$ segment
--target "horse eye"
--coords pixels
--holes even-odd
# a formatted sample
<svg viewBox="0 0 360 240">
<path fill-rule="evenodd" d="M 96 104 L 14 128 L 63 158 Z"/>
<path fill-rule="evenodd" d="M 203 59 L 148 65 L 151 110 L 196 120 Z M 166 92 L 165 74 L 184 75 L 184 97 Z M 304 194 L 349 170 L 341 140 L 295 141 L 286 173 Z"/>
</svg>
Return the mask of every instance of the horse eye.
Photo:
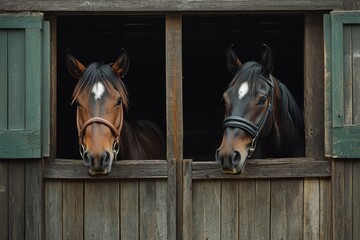
<svg viewBox="0 0 360 240">
<path fill-rule="evenodd" d="M 116 106 L 120 106 L 122 102 L 122 101 L 121 97 L 119 97 L 117 102 L 116 105 Z"/>
<path fill-rule="evenodd" d="M 266 103 L 267 97 L 263 96 L 264 97 L 261 97 L 258 103 L 258 105 L 264 105 Z"/>
</svg>

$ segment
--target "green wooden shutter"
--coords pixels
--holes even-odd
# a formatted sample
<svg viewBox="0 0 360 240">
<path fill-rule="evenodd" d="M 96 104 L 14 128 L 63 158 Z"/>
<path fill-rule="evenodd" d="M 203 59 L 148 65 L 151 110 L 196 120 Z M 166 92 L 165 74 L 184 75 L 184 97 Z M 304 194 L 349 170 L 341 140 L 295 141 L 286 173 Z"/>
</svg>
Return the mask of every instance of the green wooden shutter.
<svg viewBox="0 0 360 240">
<path fill-rule="evenodd" d="M 325 118 L 326 126 L 325 145 L 326 147 L 325 152 L 327 156 L 337 158 L 360 158 L 360 11 L 334 11 L 324 17 L 325 59 L 325 87 L 326 91 L 325 98 Z"/>
<path fill-rule="evenodd" d="M 42 122 L 42 117 L 48 121 L 48 110 L 42 108 L 42 100 L 49 102 L 49 95 L 45 95 L 42 99 L 42 91 L 45 92 L 49 85 L 48 76 L 48 71 L 42 68 L 49 68 L 49 57 L 43 57 L 49 55 L 49 52 L 45 53 L 44 48 L 47 52 L 49 47 L 48 39 L 49 31 L 48 23 L 44 23 L 42 14 L 35 14 L 14 14 L 8 15 L 4 14 L 0 15 L 0 158 L 37 158 L 41 157 L 43 152 L 47 155 L 49 146 L 45 145 L 48 140 L 48 124 Z"/>
</svg>

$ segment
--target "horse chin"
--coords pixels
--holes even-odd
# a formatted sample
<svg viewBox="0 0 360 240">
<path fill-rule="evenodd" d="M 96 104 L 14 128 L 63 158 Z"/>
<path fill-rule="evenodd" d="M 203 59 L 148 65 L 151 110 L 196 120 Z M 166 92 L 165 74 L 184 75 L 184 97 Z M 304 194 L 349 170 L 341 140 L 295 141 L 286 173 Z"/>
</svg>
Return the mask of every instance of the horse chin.
<svg viewBox="0 0 360 240">
<path fill-rule="evenodd" d="M 236 165 L 234 165 L 230 168 L 224 168 L 222 165 L 222 169 L 223 173 L 228 174 L 236 175 L 240 175 L 244 172 L 246 163 L 248 158 L 247 159 L 247 154 L 241 154 L 242 158 L 241 156 L 240 162 Z"/>
<path fill-rule="evenodd" d="M 98 177 L 105 176 L 109 174 L 111 170 L 111 168 L 112 162 L 110 165 L 105 168 L 93 168 L 89 167 L 88 170 L 88 175 L 90 175 L 92 177 Z"/>
</svg>

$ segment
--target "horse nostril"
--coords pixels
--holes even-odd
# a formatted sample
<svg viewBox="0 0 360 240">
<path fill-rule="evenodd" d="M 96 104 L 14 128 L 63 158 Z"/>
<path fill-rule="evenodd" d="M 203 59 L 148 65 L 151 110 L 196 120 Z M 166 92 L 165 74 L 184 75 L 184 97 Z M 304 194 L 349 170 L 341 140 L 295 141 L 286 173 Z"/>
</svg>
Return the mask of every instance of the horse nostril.
<svg viewBox="0 0 360 240">
<path fill-rule="evenodd" d="M 93 161 L 89 153 L 88 152 L 84 152 L 83 157 L 84 165 L 89 167 L 93 165 Z"/>
<path fill-rule="evenodd" d="M 236 151 L 234 151 L 234 154 L 232 156 L 232 163 L 235 167 L 236 166 L 240 163 L 241 157 L 241 156 L 240 152 Z"/>
<path fill-rule="evenodd" d="M 215 157 L 216 161 L 221 163 L 222 164 L 223 164 L 223 160 L 224 161 L 222 157 L 221 159 L 220 153 L 220 149 L 217 149 L 215 153 Z"/>
<path fill-rule="evenodd" d="M 103 167 L 106 167 L 110 165 L 110 153 L 107 151 L 106 151 L 102 153 L 101 158 L 102 163 Z"/>
</svg>

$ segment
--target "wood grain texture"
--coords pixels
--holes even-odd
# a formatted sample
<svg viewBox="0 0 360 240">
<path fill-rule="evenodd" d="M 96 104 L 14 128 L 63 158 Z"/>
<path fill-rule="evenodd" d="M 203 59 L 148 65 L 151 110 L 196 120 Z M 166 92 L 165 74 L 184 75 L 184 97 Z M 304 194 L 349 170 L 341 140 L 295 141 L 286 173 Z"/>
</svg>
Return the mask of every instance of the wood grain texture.
<svg viewBox="0 0 360 240">
<path fill-rule="evenodd" d="M 323 18 L 322 13 L 310 13 L 305 14 L 304 23 L 305 26 L 304 31 L 304 56 L 305 60 L 304 73 L 304 106 L 307 106 L 304 108 L 305 130 L 305 156 L 317 158 L 324 156 L 324 140 L 323 142 L 324 134 L 324 83 L 324 59 L 323 28 Z"/>
<path fill-rule="evenodd" d="M 2 206 L 0 209 L 0 232 L 3 234 L 0 234 L 0 238 L 1 240 L 5 240 L 9 239 L 9 177 L 9 173 L 8 166 L 9 164 L 7 160 L 0 160 L 0 206 Z"/>
<path fill-rule="evenodd" d="M 315 10 L 341 9 L 343 6 L 343 0 L 322 0 L 314 2 L 308 0 L 286 1 L 267 1 L 263 0 L 259 1 L 239 0 L 218 1 L 214 0 L 209 1 L 201 0 L 185 0 L 173 1 L 153 0 L 147 1 L 143 0 L 134 2 L 134 1 L 127 0 L 115 1 L 116 0 L 102 1 L 97 0 L 83 1 L 57 0 L 54 4 L 48 4 L 48 2 L 44 0 L 34 0 L 26 2 L 18 0 L 3 0 L 1 6 L 0 10 L 9 11 L 29 11 L 33 10 L 40 11 L 108 11 L 112 12 L 117 11 L 198 11 L 234 11 L 238 10 L 242 11 L 247 10 Z"/>
<path fill-rule="evenodd" d="M 45 204 L 44 208 L 45 214 L 45 233 L 44 235 L 45 239 L 51 239 L 58 240 L 63 239 L 63 234 L 62 236 L 63 231 L 62 226 L 63 213 L 62 196 L 63 192 L 62 189 L 62 180 L 52 180 L 50 181 L 46 181 L 45 186 Z"/>
<path fill-rule="evenodd" d="M 281 180 L 275 179 L 271 181 L 271 239 L 303 239 L 303 180 L 298 180 L 294 179 L 288 180 Z"/>
<path fill-rule="evenodd" d="M 183 121 L 182 86 L 182 49 L 178 46 L 182 46 L 182 15 L 179 13 L 167 13 L 165 19 L 165 35 L 166 73 L 166 96 L 167 142 L 167 159 L 176 159 L 176 226 L 183 226 L 182 206 L 183 206 L 183 157 Z M 182 239 L 182 228 L 177 229 L 176 239 Z"/>
<path fill-rule="evenodd" d="M 230 180 L 222 180 L 221 183 L 221 217 L 220 221 L 221 231 L 221 239 L 239 239 L 239 224 L 240 226 L 239 219 L 239 186 L 238 181 Z M 241 231 L 241 237 L 245 237 L 244 236 Z"/>
<path fill-rule="evenodd" d="M 248 160 L 245 170 L 241 175 L 236 175 L 224 174 L 221 170 L 219 163 L 215 162 L 193 162 L 193 179 L 208 179 L 212 178 L 223 179 L 246 178 L 291 178 L 314 177 L 327 177 L 331 176 L 330 162 L 325 160 L 315 160 L 311 158 L 289 158 L 285 159 L 254 159 Z"/>
<path fill-rule="evenodd" d="M 62 216 L 62 230 L 64 239 L 84 239 L 84 224 L 83 220 L 84 206 L 83 207 L 84 199 L 84 182 L 80 180 L 81 181 L 69 180 L 63 180 L 62 195 L 62 203 L 63 209 Z"/>
<path fill-rule="evenodd" d="M 167 161 L 161 160 L 123 160 L 115 162 L 109 175 L 101 177 L 105 179 L 132 178 L 167 178 Z M 80 179 L 99 179 L 97 178 L 91 177 L 87 174 L 86 169 L 82 161 L 78 160 L 56 160 L 52 162 L 47 162 L 45 165 L 45 178 Z"/>
<path fill-rule="evenodd" d="M 18 160 L 20 161 L 10 162 L 9 165 L 9 206 L 8 204 L 9 210 L 9 239 L 25 239 L 25 227 L 24 216 L 27 199 L 25 199 L 25 165 L 23 160 Z"/>
<path fill-rule="evenodd" d="M 140 224 L 139 215 L 139 180 L 133 180 L 123 179 L 120 183 L 120 205 L 121 203 L 120 212 L 120 217 L 121 221 L 120 225 L 121 239 L 132 239 L 136 240 L 139 239 L 139 227 L 140 229 L 139 222 Z"/>
</svg>

